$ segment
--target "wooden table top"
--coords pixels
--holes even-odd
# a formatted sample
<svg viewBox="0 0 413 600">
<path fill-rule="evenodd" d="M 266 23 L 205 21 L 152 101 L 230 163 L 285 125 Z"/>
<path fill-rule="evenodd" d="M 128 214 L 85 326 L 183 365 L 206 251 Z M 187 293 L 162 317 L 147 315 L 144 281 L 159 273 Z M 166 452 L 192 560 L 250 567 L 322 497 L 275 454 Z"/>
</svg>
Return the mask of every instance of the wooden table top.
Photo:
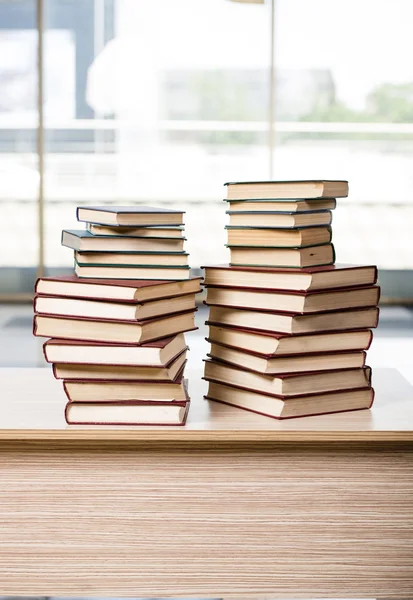
<svg viewBox="0 0 413 600">
<path fill-rule="evenodd" d="M 63 413 L 66 398 L 60 381 L 55 380 L 49 368 L 26 369 L 16 368 L 0 369 L 0 440 L 33 441 L 69 440 L 74 441 L 105 441 L 110 440 L 122 442 L 186 442 L 190 441 L 215 442 L 277 442 L 298 441 L 302 442 L 327 441 L 413 441 L 413 388 L 395 369 L 373 369 L 373 382 L 376 392 L 376 399 L 372 409 L 345 413 L 301 418 L 280 421 L 202 399 L 207 387 L 200 371 L 187 371 L 191 404 L 187 425 L 183 427 L 143 427 L 69 426 L 65 423 Z"/>
</svg>

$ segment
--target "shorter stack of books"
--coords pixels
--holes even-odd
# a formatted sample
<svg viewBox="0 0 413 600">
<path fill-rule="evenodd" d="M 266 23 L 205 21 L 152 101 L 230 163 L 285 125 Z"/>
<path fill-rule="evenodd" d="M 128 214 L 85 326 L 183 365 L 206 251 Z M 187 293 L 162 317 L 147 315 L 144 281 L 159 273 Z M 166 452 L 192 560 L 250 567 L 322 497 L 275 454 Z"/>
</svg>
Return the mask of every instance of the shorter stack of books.
<svg viewBox="0 0 413 600">
<path fill-rule="evenodd" d="M 283 182 L 243 182 L 226 184 L 229 222 L 226 226 L 231 265 L 307 267 L 333 264 L 335 259 L 334 247 L 331 242 L 332 236 L 331 224 L 332 220 L 332 211 L 336 206 L 336 198 L 348 195 L 348 183 L 344 181 L 303 181 Z"/>
<path fill-rule="evenodd" d="M 190 278 L 190 268 L 188 264 L 188 254 L 184 250 L 183 211 L 179 211 L 141 206 L 104 206 L 100 207 L 78 207 L 76 219 L 87 224 L 86 230 L 63 230 L 62 235 L 62 245 L 74 249 L 75 272 L 80 277 L 120 279 L 182 280 Z"/>
<path fill-rule="evenodd" d="M 41 278 L 36 282 L 34 306 L 34 335 L 50 338 L 44 345 L 45 359 L 52 364 L 55 377 L 62 380 L 68 400 L 65 410 L 65 418 L 69 424 L 124 425 L 181 425 L 185 423 L 190 401 L 184 373 L 187 349 L 184 332 L 194 329 L 195 296 L 200 290 L 200 278 L 188 278 L 189 267 L 185 268 L 185 279 L 173 276 L 173 267 L 167 272 L 172 276 L 168 279 L 108 278 L 107 274 L 99 278 L 85 278 L 75 275 Z M 117 254 L 112 249 L 87 252 L 88 259 L 93 260 L 95 254 L 102 256 L 102 264 L 116 263 Z M 124 208 L 119 212 L 134 215 L 134 220 L 138 221 L 139 207 Z M 118 235 L 96 236 L 97 238 L 122 240 L 125 233 L 120 231 Z M 148 222 L 148 229 L 153 227 L 149 209 L 145 207 L 143 213 Z M 95 233 L 80 233 L 78 238 L 95 239 Z M 101 209 L 88 208 L 87 216 L 97 214 Z M 168 269 L 169 254 L 165 254 L 163 270 Z M 124 239 L 146 240 L 144 235 L 134 239 L 127 234 Z M 78 209 L 78 216 L 82 216 L 82 209 Z M 92 223 L 87 228 L 93 230 Z M 104 256 L 111 253 L 110 259 Z"/>
<path fill-rule="evenodd" d="M 205 379 L 210 383 L 206 398 L 279 419 L 370 408 L 375 393 L 371 385 L 371 369 L 366 366 L 366 352 L 372 340 L 372 329 L 377 326 L 379 310 L 378 305 L 380 289 L 377 285 L 377 268 L 372 266 L 341 265 L 303 266 L 304 256 L 302 248 L 288 249 L 296 254 L 297 264 L 289 262 L 292 255 L 272 257 L 282 249 L 269 247 L 269 235 L 280 240 L 288 233 L 300 236 L 323 228 L 316 227 L 285 229 L 279 224 L 274 228 L 274 217 L 282 217 L 293 204 L 296 212 L 289 212 L 296 225 L 300 215 L 317 215 L 319 225 L 322 218 L 329 220 L 336 199 L 323 200 L 317 197 L 328 194 L 343 195 L 347 193 L 347 182 L 308 181 L 238 184 L 229 185 L 228 192 L 231 204 L 230 215 L 233 223 L 233 205 L 251 206 L 242 213 L 254 229 L 254 242 L 248 246 L 244 240 L 251 230 L 247 225 L 229 225 L 229 236 L 235 231 L 242 249 L 231 246 L 231 265 L 205 266 L 206 304 L 210 307 L 208 320 L 210 349 L 209 358 L 205 362 Z M 310 262 L 323 247 L 327 253 L 322 261 L 319 257 L 313 262 L 333 263 L 332 244 L 310 246 L 308 257 Z M 272 212 L 263 211 L 262 206 L 267 202 L 272 204 Z M 238 258 L 237 250 L 243 250 L 242 258 Z M 265 226 L 266 218 L 271 225 Z"/>
</svg>

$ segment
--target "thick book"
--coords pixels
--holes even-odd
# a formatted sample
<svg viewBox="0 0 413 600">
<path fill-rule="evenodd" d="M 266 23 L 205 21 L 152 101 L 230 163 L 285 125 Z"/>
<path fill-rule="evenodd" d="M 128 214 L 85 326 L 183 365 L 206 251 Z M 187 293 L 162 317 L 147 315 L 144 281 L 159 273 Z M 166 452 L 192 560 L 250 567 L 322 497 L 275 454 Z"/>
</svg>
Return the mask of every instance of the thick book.
<svg viewBox="0 0 413 600">
<path fill-rule="evenodd" d="M 194 311 L 175 314 L 145 321 L 119 322 L 69 317 L 64 318 L 44 315 L 34 315 L 33 332 L 35 336 L 42 337 L 100 342 L 112 342 L 127 345 L 139 344 L 172 336 L 187 331 L 195 330 Z"/>
<path fill-rule="evenodd" d="M 115 279 L 103 281 L 99 279 L 84 280 L 72 275 L 56 277 L 46 277 L 38 279 L 35 285 L 35 294 L 91 299 L 124 301 L 122 302 L 141 302 L 193 293 L 198 293 L 201 289 L 200 284 L 202 277 L 173 282 L 169 281 L 139 280 L 130 280 L 120 281 Z"/>
<path fill-rule="evenodd" d="M 117 426 L 181 426 L 185 425 L 189 408 L 191 402 L 160 402 L 130 401 L 120 401 L 116 402 L 67 402 L 65 409 L 65 418 L 68 425 Z"/>
<path fill-rule="evenodd" d="M 89 367 L 93 365 L 102 366 L 122 366 L 160 368 L 166 367 L 187 348 L 184 333 L 136 346 L 121 344 L 57 339 L 48 339 L 43 346 L 43 350 L 46 361 L 50 363 L 85 365 Z"/>
<path fill-rule="evenodd" d="M 266 247 L 276 248 L 289 247 L 293 248 L 302 247 L 314 246 L 331 243 L 332 231 L 330 227 L 313 227 L 289 229 L 266 227 L 257 228 L 244 226 L 226 226 L 228 237 L 228 242 L 227 246 L 231 248 L 239 246 L 244 247 Z"/>
<path fill-rule="evenodd" d="M 326 371 L 290 373 L 271 375 L 248 371 L 242 368 L 217 361 L 213 359 L 205 360 L 204 378 L 208 381 L 213 381 L 229 385 L 250 391 L 255 391 L 277 397 L 282 398 L 300 395 L 309 395 L 331 391 L 371 388 L 371 369 L 368 367 Z"/>
<path fill-rule="evenodd" d="M 320 199 L 313 199 L 309 200 L 293 198 L 289 199 L 237 200 L 227 199 L 231 211 L 240 213 L 247 212 L 252 212 L 271 211 L 293 213 L 326 210 L 334 210 L 336 207 L 336 201 L 334 198 Z"/>
<path fill-rule="evenodd" d="M 182 225 L 184 211 L 150 207 L 149 206 L 81 206 L 77 208 L 77 220 L 90 223 L 115 226 L 140 226 L 163 225 Z"/>
<path fill-rule="evenodd" d="M 179 383 L 183 375 L 184 369 L 186 362 L 186 349 L 168 365 L 164 367 L 133 366 L 78 364 L 53 363 L 53 372 L 56 379 L 73 380 L 78 380 L 123 381 L 127 380 L 140 381 L 165 382 L 170 382 Z"/>
<path fill-rule="evenodd" d="M 61 244 L 66 247 L 82 252 L 88 251 L 105 252 L 134 252 L 138 251 L 142 252 L 146 251 L 167 252 L 179 252 L 183 251 L 185 238 L 178 238 L 138 237 L 122 235 L 123 236 L 106 235 L 94 235 L 86 230 L 62 230 Z"/>
<path fill-rule="evenodd" d="M 350 411 L 370 408 L 374 400 L 374 388 L 359 389 L 346 391 L 330 392 L 311 396 L 299 396 L 292 398 L 284 399 L 272 397 L 263 394 L 213 382 L 209 382 L 208 394 L 204 398 L 219 402 L 265 416 L 280 419 L 284 419 Z"/>
<path fill-rule="evenodd" d="M 323 226 L 330 226 L 332 219 L 332 213 L 329 211 L 291 213 L 270 211 L 254 212 L 251 211 L 237 212 L 230 210 L 225 212 L 229 215 L 229 226 L 236 226 L 261 227 L 266 228 L 270 227 L 279 228 L 293 228 Z"/>
<path fill-rule="evenodd" d="M 321 245 L 298 248 L 284 248 L 236 247 L 234 246 L 230 248 L 230 266 L 269 268 L 283 268 L 298 269 L 321 266 L 328 266 L 333 265 L 335 258 L 335 250 L 333 244 L 325 244 Z"/>
<path fill-rule="evenodd" d="M 380 286 L 371 286 L 359 288 L 349 288 L 330 290 L 316 290 L 304 292 L 292 291 L 286 291 L 256 290 L 244 288 L 230 288 L 207 286 L 207 294 L 205 302 L 208 305 L 224 306 L 238 308 L 244 308 L 253 310 L 281 312 L 299 314 L 333 311 L 356 308 L 377 306 L 379 300 L 380 292 Z"/>
<path fill-rule="evenodd" d="M 272 267 L 264 268 L 257 268 L 229 265 L 222 265 L 204 266 L 205 272 L 204 284 L 208 285 L 275 290 L 307 291 L 350 287 L 358 287 L 374 285 L 377 281 L 377 267 L 372 265 L 364 266 L 345 264 L 336 264 L 334 265 L 306 268 L 298 270 L 294 269 Z"/>
<path fill-rule="evenodd" d="M 213 325 L 210 321 L 205 322 L 209 327 L 208 341 L 255 355 L 261 358 L 267 359 L 276 356 L 293 358 L 294 356 L 324 353 L 341 353 L 345 351 L 363 351 L 369 348 L 373 337 L 370 329 L 350 331 L 331 332 L 327 334 L 319 333 L 295 335 L 271 332 L 254 332 L 240 328 Z"/>
<path fill-rule="evenodd" d="M 296 199 L 300 198 L 304 199 L 319 198 L 336 198 L 348 196 L 348 182 L 340 180 L 299 180 L 291 181 L 264 181 L 242 182 L 230 182 L 225 184 L 227 187 L 227 199 L 286 199 L 291 198 Z"/>
<path fill-rule="evenodd" d="M 169 238 L 183 238 L 184 227 L 179 226 L 164 227 L 160 226 L 132 227 L 98 225 L 93 223 L 87 223 L 86 227 L 89 232 L 94 235 L 113 236 L 142 237 Z"/>
<path fill-rule="evenodd" d="M 282 356 L 267 358 L 246 351 L 225 346 L 207 339 L 212 344 L 208 356 L 216 360 L 249 370 L 264 374 L 280 374 L 316 371 L 327 371 L 341 369 L 361 368 L 365 366 L 366 354 L 364 351 L 346 352 L 338 352 L 327 354 L 306 354 Z"/>
<path fill-rule="evenodd" d="M 369 329 L 377 327 L 379 315 L 379 309 L 375 307 L 350 310 L 343 310 L 321 313 L 298 315 L 247 310 L 217 306 L 211 306 L 209 314 L 209 322 L 218 325 L 225 325 L 258 331 L 269 332 L 286 333 L 291 335 L 320 332 L 337 332 L 345 330 L 364 329 Z"/>
<path fill-rule="evenodd" d="M 34 311 L 40 314 L 98 319 L 118 321 L 139 321 L 191 310 L 195 310 L 196 306 L 194 293 L 164 299 L 160 299 L 139 303 L 124 303 L 61 297 L 40 295 L 34 298 Z"/>
<path fill-rule="evenodd" d="M 131 279 L 135 280 L 139 279 L 150 280 L 184 280 L 190 278 L 190 266 L 184 266 L 180 267 L 174 266 L 150 266 L 152 267 L 116 266 L 90 265 L 82 266 L 75 262 L 75 273 L 80 278 L 113 279 Z"/>
<path fill-rule="evenodd" d="M 154 403 L 161 402 L 186 401 L 187 397 L 183 378 L 179 383 L 169 382 L 156 382 L 126 381 L 117 381 L 108 383 L 107 381 L 78 380 L 74 381 L 65 380 L 63 383 L 64 390 L 69 400 L 75 402 L 105 402 L 128 401 L 150 401 Z"/>
<path fill-rule="evenodd" d="M 80 266 L 126 267 L 135 267 L 146 268 L 154 266 L 168 268 L 173 266 L 184 267 L 188 267 L 188 253 L 184 252 L 174 253 L 155 253 L 131 252 L 127 253 L 111 252 L 81 252 L 75 251 L 75 262 Z"/>
</svg>

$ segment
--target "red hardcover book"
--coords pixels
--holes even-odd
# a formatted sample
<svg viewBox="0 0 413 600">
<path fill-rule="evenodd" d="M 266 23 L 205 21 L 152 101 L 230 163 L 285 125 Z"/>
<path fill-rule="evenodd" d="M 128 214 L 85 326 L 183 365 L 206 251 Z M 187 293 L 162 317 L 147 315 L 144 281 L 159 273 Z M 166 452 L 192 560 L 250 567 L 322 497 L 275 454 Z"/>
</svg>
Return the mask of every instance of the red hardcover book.
<svg viewBox="0 0 413 600">
<path fill-rule="evenodd" d="M 308 417 L 334 413 L 346 412 L 371 408 L 374 401 L 374 388 L 369 388 L 319 394 L 311 397 L 305 396 L 288 399 L 276 399 L 259 393 L 237 389 L 232 386 L 211 382 L 205 399 L 221 403 L 264 416 L 281 420 L 302 417 Z"/>
<path fill-rule="evenodd" d="M 229 287 L 275 290 L 307 291 L 321 289 L 332 289 L 346 287 L 356 287 L 373 285 L 377 283 L 377 267 L 373 265 L 364 266 L 345 264 L 339 264 L 307 268 L 275 268 L 234 266 L 225 264 L 221 265 L 204 266 L 205 272 L 205 284 Z"/>
<path fill-rule="evenodd" d="M 309 291 L 305 292 L 278 290 L 274 291 L 259 289 L 212 286 L 207 286 L 206 305 L 222 306 L 252 310 L 298 314 L 307 314 L 365 307 L 372 307 L 377 305 L 380 297 L 380 288 L 376 286 L 368 286 L 356 288 L 351 288 Z"/>
<path fill-rule="evenodd" d="M 187 348 L 183 333 L 139 345 L 130 346 L 120 343 L 82 341 L 58 339 L 49 339 L 43 345 L 43 351 L 46 361 L 50 363 L 71 364 L 122 366 L 138 366 L 151 368 L 168 367 L 173 360 Z"/>
<path fill-rule="evenodd" d="M 187 331 L 196 329 L 194 322 L 194 311 L 193 310 L 154 319 L 135 321 L 114 322 L 110 320 L 82 318 L 64 318 L 46 315 L 34 315 L 33 332 L 34 336 L 89 341 L 96 342 L 113 342 L 126 345 L 135 345 L 159 339 Z"/>
<path fill-rule="evenodd" d="M 135 303 L 199 292 L 201 277 L 177 281 L 134 280 L 79 278 L 73 274 L 68 276 L 39 278 L 35 285 L 35 294 L 40 295 L 45 295 L 78 298 L 130 302 Z"/>
<path fill-rule="evenodd" d="M 292 356 L 350 351 L 360 351 L 367 350 L 371 345 L 373 334 L 370 329 L 364 329 L 325 333 L 319 332 L 295 335 L 264 331 L 255 331 L 239 327 L 233 327 L 226 325 L 216 325 L 209 321 L 205 321 L 209 328 L 209 336 L 206 341 L 227 347 L 236 349 L 246 353 L 269 359 L 278 356 Z"/>
</svg>

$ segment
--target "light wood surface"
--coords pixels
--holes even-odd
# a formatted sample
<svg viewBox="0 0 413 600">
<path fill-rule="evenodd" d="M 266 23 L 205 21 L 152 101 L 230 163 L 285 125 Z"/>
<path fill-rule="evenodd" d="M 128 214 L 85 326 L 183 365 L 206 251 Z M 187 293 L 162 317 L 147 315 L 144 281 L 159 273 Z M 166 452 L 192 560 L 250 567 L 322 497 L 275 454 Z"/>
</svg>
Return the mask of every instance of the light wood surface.
<svg viewBox="0 0 413 600">
<path fill-rule="evenodd" d="M 0 588 L 2 595 L 37 595 L 75 597 L 221 597 L 227 599 L 336 598 L 412 598 L 413 585 L 413 455 L 403 450 L 377 449 L 374 443 L 357 450 L 351 445 L 336 451 L 329 445 L 297 446 L 284 445 L 275 451 L 243 450 L 143 450 L 55 451 L 3 452 L 0 458 Z"/>
<path fill-rule="evenodd" d="M 157 442 L 263 442 L 364 441 L 413 441 L 413 387 L 394 369 L 373 369 L 373 384 L 376 390 L 376 400 L 372 409 L 368 410 L 279 421 L 213 402 L 206 401 L 202 398 L 206 390 L 201 371 L 188 371 L 191 405 L 187 426 L 181 427 L 108 427 L 66 426 L 63 415 L 63 409 L 66 401 L 61 382 L 55 380 L 49 368 L 32 369 L 0 369 L 0 440 L 75 441 L 86 440 L 90 441 Z"/>
</svg>

